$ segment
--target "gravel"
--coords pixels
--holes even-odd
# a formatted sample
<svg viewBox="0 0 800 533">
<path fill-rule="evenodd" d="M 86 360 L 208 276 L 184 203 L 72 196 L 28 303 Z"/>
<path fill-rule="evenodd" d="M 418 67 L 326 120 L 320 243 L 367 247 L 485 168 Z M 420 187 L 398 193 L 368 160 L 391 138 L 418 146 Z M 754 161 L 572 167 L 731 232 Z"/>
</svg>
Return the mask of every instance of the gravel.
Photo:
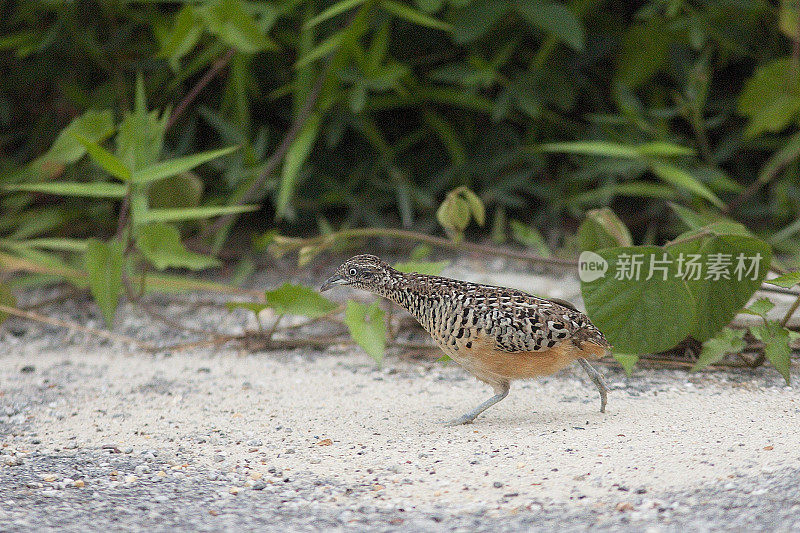
<svg viewBox="0 0 800 533">
<path fill-rule="evenodd" d="M 673 370 L 638 370 L 629 378 L 612 367 L 600 367 L 612 387 L 607 415 L 599 414 L 597 392 L 576 367 L 549 378 L 513 385 L 511 395 L 470 426 L 450 428 L 438 424 L 485 400 L 491 392 L 457 367 L 391 355 L 380 370 L 359 350 L 345 347 L 250 354 L 220 351 L 148 355 L 123 345 L 11 318 L 0 329 L 0 528 L 4 531 L 195 530 L 547 531 L 800 531 L 797 482 L 800 477 L 800 395 L 771 368 L 694 374 Z M 192 338 L 184 332 L 169 331 L 128 308 L 120 317 L 119 332 L 166 344 Z M 192 325 L 230 331 L 247 326 L 246 314 L 204 311 L 179 317 Z M 100 327 L 101 319 L 86 302 L 64 302 L 56 312 L 81 323 Z M 575 286 L 556 280 L 557 296 L 574 299 Z M 179 308 L 162 310 L 177 317 Z"/>
</svg>

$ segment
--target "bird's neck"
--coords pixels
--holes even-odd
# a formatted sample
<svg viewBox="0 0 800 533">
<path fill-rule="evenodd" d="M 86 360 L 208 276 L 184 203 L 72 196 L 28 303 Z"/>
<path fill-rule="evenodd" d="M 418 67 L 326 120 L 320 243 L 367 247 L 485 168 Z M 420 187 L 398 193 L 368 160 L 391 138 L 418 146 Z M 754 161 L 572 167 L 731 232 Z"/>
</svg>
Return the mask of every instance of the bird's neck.
<svg viewBox="0 0 800 533">
<path fill-rule="evenodd" d="M 402 307 L 416 318 L 422 320 L 421 312 L 423 313 L 430 296 L 429 292 L 426 288 L 426 280 L 430 277 L 419 274 L 406 274 L 398 271 L 390 272 L 388 279 L 381 286 L 378 290 L 374 291 L 377 294 L 390 300 Z"/>
<path fill-rule="evenodd" d="M 373 292 L 398 304 L 404 307 L 403 302 L 410 289 L 410 280 L 406 274 L 392 269 L 386 273 L 386 277 L 382 281 L 379 286 L 372 291 Z"/>
</svg>

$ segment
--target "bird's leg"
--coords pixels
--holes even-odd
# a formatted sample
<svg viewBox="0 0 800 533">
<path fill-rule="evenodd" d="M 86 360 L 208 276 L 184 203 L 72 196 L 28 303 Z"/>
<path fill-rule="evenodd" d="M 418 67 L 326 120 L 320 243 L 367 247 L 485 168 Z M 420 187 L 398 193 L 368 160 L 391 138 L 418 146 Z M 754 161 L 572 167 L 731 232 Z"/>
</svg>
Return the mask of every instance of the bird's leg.
<svg viewBox="0 0 800 533">
<path fill-rule="evenodd" d="M 510 382 L 505 380 L 497 384 L 493 385 L 495 393 L 495 395 L 479 405 L 471 411 L 461 416 L 449 421 L 445 422 L 445 425 L 452 426 L 467 424 L 472 423 L 482 412 L 504 399 L 508 395 L 510 388 Z"/>
<path fill-rule="evenodd" d="M 593 367 L 589 363 L 585 358 L 579 358 L 578 361 L 593 382 L 597 387 L 599 391 L 601 399 L 601 405 L 600 412 L 604 414 L 607 401 L 607 396 L 608 388 L 601 374 Z"/>
</svg>

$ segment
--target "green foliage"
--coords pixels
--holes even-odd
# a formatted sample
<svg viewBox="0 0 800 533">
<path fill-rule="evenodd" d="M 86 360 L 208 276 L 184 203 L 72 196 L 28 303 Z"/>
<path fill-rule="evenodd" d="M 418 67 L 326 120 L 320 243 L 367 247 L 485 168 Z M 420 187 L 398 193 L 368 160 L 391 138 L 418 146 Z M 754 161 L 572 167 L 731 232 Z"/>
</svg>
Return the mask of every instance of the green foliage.
<svg viewBox="0 0 800 533">
<path fill-rule="evenodd" d="M 92 10 L 79 3 L 21 2 L 8 6 L 0 25 L 4 79 L 0 107 L 0 252 L 4 267 L 29 273 L 7 283 L 32 284 L 62 280 L 89 285 L 109 324 L 119 297 L 116 268 L 138 288 L 165 290 L 222 286 L 146 270 L 211 267 L 218 261 L 195 250 L 220 250 L 241 214 L 262 208 L 237 229 L 270 235 L 263 243 L 278 251 L 297 250 L 304 265 L 322 251 L 347 244 L 327 237 L 340 229 L 401 225 L 429 232 L 438 224 L 455 244 L 493 215 L 493 237 L 502 241 L 507 234 L 543 256 L 577 236 L 578 245 L 618 265 L 610 250 L 631 252 L 634 242 L 647 244 L 647 257 L 762 253 L 764 269 L 776 251 L 789 267 L 800 264 L 800 196 L 797 189 L 800 106 L 798 66 L 791 56 L 798 34 L 797 7 L 789 2 L 642 3 L 636 4 L 549 0 L 327 0 L 317 3 L 212 0 L 199 3 L 101 2 Z M 751 295 L 766 270 L 745 282 L 680 279 L 664 285 L 651 279 L 640 286 L 608 277 L 584 288 L 590 313 L 623 351 L 654 351 L 689 336 L 711 343 Z M 782 330 L 766 322 L 758 332 L 775 367 L 785 368 Z M 416 256 L 405 268 L 434 272 L 442 265 Z M 284 234 L 324 233 L 309 246 Z"/>
<path fill-rule="evenodd" d="M 463 238 L 463 233 L 470 221 L 474 219 L 481 227 L 485 224 L 485 209 L 482 201 L 476 194 L 467 188 L 462 186 L 449 192 L 436 212 L 437 220 L 452 239 L 458 241 Z"/>
<path fill-rule="evenodd" d="M 769 280 L 766 282 L 780 287 L 786 288 L 790 288 L 800 283 L 800 272 L 791 272 L 786 274 L 785 274 Z"/>
<path fill-rule="evenodd" d="M 789 345 L 790 335 L 788 330 L 774 321 L 766 321 L 765 324 L 751 328 L 751 332 L 755 338 L 764 343 L 764 352 L 767 359 L 777 369 L 788 385 L 790 382 L 790 369 L 791 365 L 790 356 L 791 351 Z"/>
<path fill-rule="evenodd" d="M 16 307 L 16 298 L 7 285 L 0 283 L 0 305 L 4 305 L 10 307 Z M 7 313 L 0 311 L 0 325 L 8 317 Z"/>
<path fill-rule="evenodd" d="M 177 228 L 171 225 L 163 223 L 154 223 L 141 226 L 137 230 L 135 239 L 136 247 L 156 269 L 161 270 L 168 268 L 186 268 L 192 270 L 202 270 L 221 265 L 216 258 L 192 252 L 186 249 L 180 239 L 180 234 Z"/>
<path fill-rule="evenodd" d="M 265 298 L 266 306 L 274 309 L 277 314 L 291 314 L 304 316 L 310 318 L 317 318 L 325 315 L 337 308 L 336 304 L 325 298 L 313 289 L 305 286 L 286 283 L 277 289 L 265 292 Z"/>
<path fill-rule="evenodd" d="M 693 365 L 692 370 L 696 371 L 722 360 L 727 353 L 737 353 L 744 349 L 746 344 L 743 338 L 746 331 L 741 329 L 733 329 L 726 327 L 721 330 L 715 337 L 707 340 L 703 343 L 701 352 L 695 364 Z"/>
<path fill-rule="evenodd" d="M 398 271 L 407 273 L 414 272 L 427 275 L 439 275 L 451 262 L 446 260 L 440 261 L 428 261 L 413 260 L 395 263 L 394 268 Z"/>
<path fill-rule="evenodd" d="M 581 250 L 595 251 L 604 248 L 632 246 L 633 242 L 629 230 L 613 211 L 607 208 L 592 210 L 587 213 L 586 218 L 579 228 L 577 237 Z"/>
<path fill-rule="evenodd" d="M 533 249 L 543 257 L 549 257 L 552 255 L 549 248 L 540 232 L 534 227 L 526 225 L 517 220 L 511 220 L 509 224 L 512 233 L 513 239 L 523 245 Z"/>
<path fill-rule="evenodd" d="M 107 326 L 112 329 L 116 311 L 123 288 L 122 276 L 123 264 L 123 244 L 118 241 L 103 242 L 95 239 L 90 239 L 87 243 L 84 259 L 84 266 L 86 270 L 89 287 L 93 297 L 99 306 Z"/>
<path fill-rule="evenodd" d="M 610 212 L 592 213 L 578 232 L 582 248 L 594 252 L 607 263 L 607 269 L 599 277 L 582 279 L 582 289 L 589 316 L 619 352 L 636 354 L 668 350 L 689 336 L 703 342 L 715 337 L 736 315 L 760 286 L 771 263 L 772 253 L 768 244 L 754 237 L 742 225 L 726 221 L 717 222 L 686 232 L 664 246 L 618 246 L 619 235 L 630 237 L 624 225 Z M 731 339 L 723 336 L 718 338 L 706 348 L 706 360 L 722 357 L 721 344 Z"/>
<path fill-rule="evenodd" d="M 662 248 L 651 246 L 634 246 L 602 249 L 596 252 L 608 262 L 608 275 L 591 282 L 582 282 L 582 291 L 589 316 L 597 327 L 605 334 L 616 350 L 625 353 L 646 353 L 662 351 L 673 347 L 687 336 L 697 323 L 698 318 L 693 298 L 685 280 L 677 276 L 677 266 L 673 258 Z M 641 256 L 643 265 L 667 259 L 665 277 L 660 273 L 647 280 L 646 269 L 642 269 L 644 276 L 627 279 L 616 279 L 615 273 L 627 264 L 632 264 L 633 255 Z"/>
<path fill-rule="evenodd" d="M 257 231 L 269 230 L 276 221 L 309 232 L 322 216 L 333 228 L 401 224 L 427 227 L 436 218 L 439 201 L 459 186 L 475 192 L 485 211 L 546 231 L 548 245 L 560 243 L 589 208 L 613 207 L 627 223 L 634 213 L 655 221 L 648 230 L 632 226 L 637 237 L 649 230 L 655 239 L 670 239 L 679 231 L 665 212 L 667 200 L 697 209 L 723 207 L 756 177 L 766 185 L 740 213 L 754 226 L 777 223 L 790 228 L 800 210 L 792 186 L 798 147 L 793 141 L 800 111 L 792 42 L 797 36 L 794 5 L 751 2 L 681 4 L 650 1 L 636 6 L 559 0 L 380 0 L 325 0 L 319 3 L 267 3 L 244 0 L 211 0 L 199 3 L 101 2 L 95 11 L 73 3 L 16 3 L 0 23 L 6 76 L 0 103 L 0 136 L 7 159 L 0 166 L 0 186 L 145 181 L 169 170 L 178 184 L 176 164 L 231 144 L 241 147 L 181 184 L 191 191 L 179 205 L 151 204 L 155 208 L 219 206 L 252 199 L 266 210 Z M 53 215 L 54 230 L 69 238 L 103 234 L 117 205 L 96 193 Z M 29 223 L 52 199 L 22 193 L 38 189 L 7 189 L 12 209 L 3 206 L 0 225 Z M 463 201 L 453 200 L 439 214 L 453 239 L 465 232 Z M 217 251 L 233 227 L 228 223 L 208 239 Z M 796 230 L 780 243 L 800 249 Z M 131 201 L 135 217 L 145 202 Z M 170 123 L 171 108 L 182 115 Z M 523 226 L 511 224 L 518 237 Z"/>
<path fill-rule="evenodd" d="M 143 81 L 138 78 L 134 110 L 124 116 L 117 130 L 115 153 L 98 144 L 114 129 L 107 120 L 110 115 L 91 111 L 76 119 L 60 134 L 47 154 L 29 164 L 26 171 L 15 176 L 24 182 L 7 184 L 2 188 L 9 193 L 35 193 L 68 197 L 82 197 L 127 203 L 128 211 L 123 210 L 117 222 L 117 238 L 106 243 L 96 239 L 30 238 L 54 229 L 66 211 L 52 212 L 53 216 L 43 218 L 38 210 L 29 211 L 31 221 L 18 227 L 6 239 L 0 240 L 1 247 L 39 267 L 29 266 L 28 270 L 35 272 L 42 267 L 56 275 L 60 273 L 77 286 L 87 282 L 109 328 L 112 324 L 125 277 L 136 275 L 135 268 L 126 269 L 123 265 L 137 265 L 128 258 L 140 257 L 160 271 L 171 267 L 198 270 L 220 265 L 215 258 L 190 251 L 182 244 L 179 230 L 168 222 L 203 219 L 254 210 L 253 205 L 197 206 L 197 193 L 192 194 L 192 177 L 186 173 L 198 166 L 231 153 L 236 147 L 208 151 L 161 161 L 167 114 L 147 111 Z M 100 172 L 123 183 L 104 181 L 106 176 L 84 181 L 53 180 L 54 175 L 42 174 L 42 170 L 53 162 L 79 164 L 86 153 Z M 179 201 L 159 201 L 157 205 L 182 207 L 151 207 L 151 185 L 178 179 L 190 190 L 175 196 Z M 86 279 L 64 262 L 64 256 L 73 263 L 81 256 Z M 53 281 L 51 275 L 38 280 L 44 282 Z M 155 190 L 156 195 L 167 193 L 168 189 Z M 24 212 L 19 220 L 27 220 Z"/>
<path fill-rule="evenodd" d="M 386 342 L 386 333 L 385 314 L 376 301 L 369 305 L 350 300 L 347 304 L 345 315 L 345 322 L 353 339 L 357 343 L 380 365 L 384 357 Z"/>
<path fill-rule="evenodd" d="M 697 314 L 700 319 L 690 333 L 696 339 L 702 342 L 712 337 L 724 326 L 728 324 L 759 287 L 766 274 L 771 261 L 770 247 L 764 242 L 749 236 L 729 234 L 710 234 L 701 236 L 695 232 L 689 232 L 666 247 L 673 257 L 680 258 L 682 253 L 685 259 L 696 255 L 704 266 L 712 264 L 716 257 L 729 264 L 730 277 L 718 276 L 705 268 L 698 280 L 687 272 L 686 282 L 694 297 Z M 734 273 L 739 264 L 738 257 L 747 258 L 744 269 L 751 266 L 750 258 L 760 258 L 758 268 L 750 273 L 742 271 L 741 279 Z"/>
</svg>

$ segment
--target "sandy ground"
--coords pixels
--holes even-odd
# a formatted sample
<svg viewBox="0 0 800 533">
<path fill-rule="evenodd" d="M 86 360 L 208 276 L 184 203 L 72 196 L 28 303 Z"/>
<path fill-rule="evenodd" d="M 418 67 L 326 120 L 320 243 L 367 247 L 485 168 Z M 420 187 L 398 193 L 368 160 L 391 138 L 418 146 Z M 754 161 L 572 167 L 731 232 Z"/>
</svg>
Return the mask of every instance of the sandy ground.
<svg viewBox="0 0 800 533">
<path fill-rule="evenodd" d="M 152 355 L 77 333 L 10 318 L 0 331 L 0 530 L 293 531 L 522 531 L 800 531 L 800 395 L 771 368 L 691 373 L 678 370 L 637 369 L 630 378 L 613 366 L 599 365 L 612 388 L 607 414 L 600 414 L 598 393 L 577 365 L 547 379 L 513 384 L 510 396 L 468 426 L 446 427 L 439 422 L 462 414 L 490 396 L 492 391 L 453 365 L 388 356 L 381 370 L 359 348 L 340 346 L 323 351 L 303 350 L 248 354 L 214 350 Z M 491 264 L 461 261 L 451 276 L 509 286 L 580 303 L 577 280 L 508 272 L 506 263 Z M 116 331 L 162 345 L 194 339 L 190 333 L 171 329 L 126 306 L 119 314 Z M 192 311 L 160 301 L 161 311 L 194 327 L 232 332 L 255 325 L 245 312 Z M 86 301 L 68 301 L 42 311 L 93 327 L 103 327 L 95 307 Z M 280 272 L 263 272 L 253 286 L 271 287 L 284 282 Z M 783 313 L 792 298 L 772 295 Z M 301 281 L 313 284 L 326 273 L 320 271 Z"/>
<path fill-rule="evenodd" d="M 743 479 L 754 479 L 800 465 L 800 394 L 784 385 L 774 370 L 735 376 L 723 373 L 688 374 L 680 371 L 640 371 L 630 378 L 604 367 L 612 387 L 607 414 L 600 414 L 597 393 L 577 366 L 548 379 L 516 383 L 509 397 L 469 426 L 445 427 L 439 422 L 462 413 L 492 394 L 456 366 L 389 359 L 380 371 L 364 354 L 290 352 L 277 354 L 200 353 L 153 356 L 109 348 L 89 351 L 75 346 L 56 352 L 23 347 L 0 356 L 0 384 L 10 426 L 21 428 L 4 436 L 5 458 L 33 456 L 91 450 L 173 458 L 164 468 L 172 471 L 219 472 L 230 495 L 259 483 L 311 478 L 346 490 L 325 498 L 324 505 L 353 507 L 345 487 L 361 487 L 357 501 L 377 508 L 411 510 L 447 509 L 451 513 L 479 513 L 500 518 L 540 507 L 569 505 L 592 510 L 598 517 L 629 513 L 646 519 L 646 510 L 662 505 L 665 494 Z M 159 474 L 141 469 L 118 473 L 114 478 L 133 486 Z M 20 465 L 3 467 L 4 476 Z"/>
</svg>

